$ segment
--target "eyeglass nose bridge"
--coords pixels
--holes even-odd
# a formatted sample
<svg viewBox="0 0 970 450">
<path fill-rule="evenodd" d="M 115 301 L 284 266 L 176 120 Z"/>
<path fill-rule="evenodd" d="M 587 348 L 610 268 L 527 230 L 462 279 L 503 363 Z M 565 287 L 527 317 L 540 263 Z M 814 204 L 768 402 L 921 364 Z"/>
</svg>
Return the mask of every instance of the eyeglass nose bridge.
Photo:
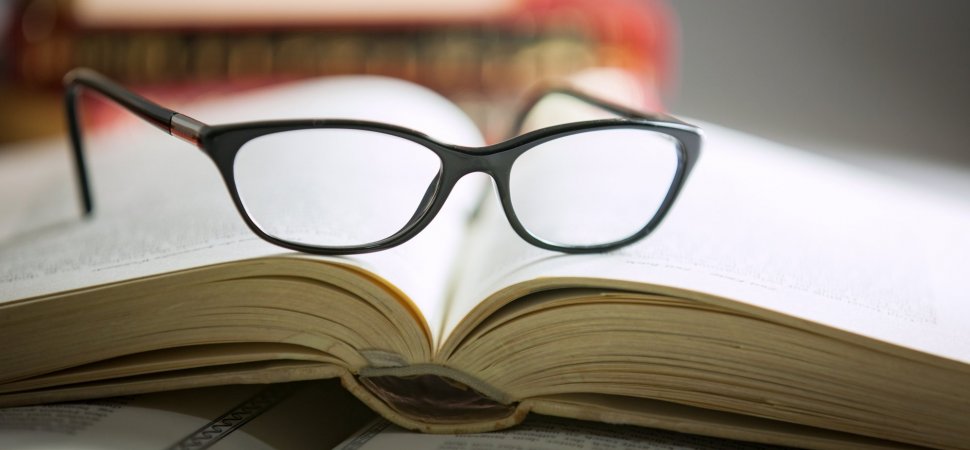
<svg viewBox="0 0 970 450">
<path fill-rule="evenodd" d="M 479 153 L 459 150 L 450 152 L 445 163 L 446 171 L 451 172 L 449 178 L 456 180 L 473 173 L 483 173 L 488 175 L 497 181 L 506 177 L 517 152 L 511 152 L 505 151 L 486 153 Z"/>
<path fill-rule="evenodd" d="M 491 152 L 481 148 L 467 148 L 457 147 L 445 149 L 441 176 L 439 180 L 439 188 L 428 209 L 420 215 L 434 215 L 459 181 L 468 175 L 482 173 L 492 179 L 492 187 L 482 189 L 468 220 L 473 220 L 481 211 L 486 200 L 489 195 L 497 195 L 502 208 L 508 213 L 510 206 L 508 202 L 508 179 L 512 163 L 521 151 L 517 152 L 507 149 L 503 151 Z M 522 236 L 531 242 L 533 238 Z M 521 234 L 526 232 L 516 229 Z"/>
</svg>

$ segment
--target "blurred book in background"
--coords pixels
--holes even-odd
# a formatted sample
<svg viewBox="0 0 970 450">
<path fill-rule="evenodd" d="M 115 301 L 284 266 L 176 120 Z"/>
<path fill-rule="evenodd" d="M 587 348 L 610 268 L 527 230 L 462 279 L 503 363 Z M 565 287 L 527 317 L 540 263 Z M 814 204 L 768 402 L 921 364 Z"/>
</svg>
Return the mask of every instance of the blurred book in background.
<svg viewBox="0 0 970 450">
<path fill-rule="evenodd" d="M 525 90 L 539 82 L 563 77 L 591 67 L 614 67 L 627 70 L 643 82 L 647 105 L 660 109 L 659 94 L 671 80 L 672 18 L 665 4 L 659 1 L 627 0 L 515 0 L 452 2 L 445 1 L 343 0 L 324 2 L 293 0 L 258 2 L 171 0 L 163 2 L 131 2 L 115 0 L 35 0 L 16 3 L 10 8 L 11 21 L 5 41 L 5 80 L 11 92 L 58 92 L 63 73 L 76 66 L 88 66 L 135 87 L 147 95 L 170 102 L 223 94 L 253 86 L 315 76 L 346 74 L 379 74 L 411 80 L 445 94 L 469 112 L 491 139 L 504 133 L 509 109 Z M 15 104 L 0 110 L 4 117 L 15 115 Z M 56 132 L 61 118 L 45 120 Z M 26 102 L 56 96 L 31 95 Z M 0 141 L 11 140 L 3 129 Z"/>
</svg>

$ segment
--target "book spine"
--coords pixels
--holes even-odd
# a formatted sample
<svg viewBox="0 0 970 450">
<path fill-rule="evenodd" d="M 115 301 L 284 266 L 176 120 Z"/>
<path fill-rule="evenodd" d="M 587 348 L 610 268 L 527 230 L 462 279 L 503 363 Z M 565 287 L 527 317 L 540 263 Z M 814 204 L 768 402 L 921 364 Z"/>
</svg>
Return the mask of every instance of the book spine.
<svg viewBox="0 0 970 450">
<path fill-rule="evenodd" d="M 437 424 L 488 422 L 510 418 L 516 411 L 516 403 L 503 403 L 452 377 L 433 373 L 402 375 L 359 375 L 358 380 L 367 390 L 394 411 L 416 422 Z"/>
</svg>

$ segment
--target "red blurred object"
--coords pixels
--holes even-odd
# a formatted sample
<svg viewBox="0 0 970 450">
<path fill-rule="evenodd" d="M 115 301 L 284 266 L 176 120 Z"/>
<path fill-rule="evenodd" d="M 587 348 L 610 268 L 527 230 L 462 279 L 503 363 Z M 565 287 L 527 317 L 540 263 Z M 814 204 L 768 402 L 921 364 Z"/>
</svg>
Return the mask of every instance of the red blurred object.
<svg viewBox="0 0 970 450">
<path fill-rule="evenodd" d="M 93 68 L 157 100 L 177 106 L 191 100 L 291 79 L 338 74 L 377 74 L 401 78 L 423 84 L 455 100 L 481 124 L 488 135 L 494 135 L 509 108 L 531 86 L 593 67 L 605 66 L 625 69 L 642 81 L 648 107 L 661 111 L 660 94 L 674 81 L 672 54 L 675 48 L 672 13 L 662 0 L 521 0 L 443 3 L 420 0 L 415 3 L 380 0 L 331 3 L 344 8 L 327 13 L 328 1 L 318 5 L 282 0 L 234 5 L 232 13 L 199 15 L 191 0 L 129 4 L 102 0 L 32 0 L 15 7 L 15 22 L 10 36 L 11 54 L 8 77 L 21 84 L 59 89 L 63 73 L 79 65 Z"/>
</svg>

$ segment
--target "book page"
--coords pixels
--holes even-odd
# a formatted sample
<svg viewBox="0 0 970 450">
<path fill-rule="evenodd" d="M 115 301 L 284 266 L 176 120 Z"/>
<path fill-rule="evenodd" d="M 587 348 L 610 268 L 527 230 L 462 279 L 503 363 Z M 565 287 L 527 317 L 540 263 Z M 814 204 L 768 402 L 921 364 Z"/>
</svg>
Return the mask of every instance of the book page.
<svg viewBox="0 0 970 450">
<path fill-rule="evenodd" d="M 338 443 L 373 418 L 373 413 L 340 387 L 338 382 L 327 382 L 215 387 L 87 401 L 0 409 L 0 448 L 11 449 L 16 448 L 167 449 L 171 450 L 184 449 L 294 450 L 328 448 Z"/>
<path fill-rule="evenodd" d="M 67 139 L 0 153 L 0 303 L 194 267 L 242 259 L 276 255 L 305 256 L 262 241 L 244 225 L 215 166 L 202 151 L 134 119 L 88 141 L 89 172 L 94 191 L 95 215 L 81 220 Z M 481 145 L 483 140 L 472 122 L 454 105 L 428 90 L 406 82 L 378 77 L 345 77 L 299 83 L 187 108 L 183 112 L 211 124 L 282 118 L 352 118 L 384 121 L 416 129 L 443 141 L 466 145 Z M 434 330 L 438 330 L 449 271 L 471 209 L 477 197 L 474 185 L 460 184 L 434 222 L 414 239 L 392 250 L 352 257 L 319 258 L 366 269 L 384 278 L 410 296 Z"/>
<path fill-rule="evenodd" d="M 536 415 L 531 415 L 520 425 L 511 429 L 496 432 L 458 435 L 420 434 L 404 430 L 382 419 L 377 420 L 335 448 L 335 450 L 450 450 L 463 449 L 486 450 L 556 450 L 561 449 L 584 450 L 620 450 L 633 449 L 682 450 L 723 449 L 728 448 L 765 449 L 778 447 L 629 426 L 621 426 Z"/>
<path fill-rule="evenodd" d="M 514 234 L 496 204 L 487 205 L 467 257 L 478 262 L 467 269 L 446 321 L 446 335 L 487 296 L 509 285 L 545 277 L 573 277 L 631 281 L 648 286 L 663 286 L 725 298 L 955 360 L 970 362 L 970 330 L 965 319 L 970 316 L 970 296 L 964 288 L 970 259 L 970 205 L 965 201 L 933 194 L 846 165 L 712 125 L 705 125 L 705 146 L 699 162 L 667 218 L 652 235 L 633 245 L 606 254 L 570 255 L 536 249 Z"/>
</svg>

